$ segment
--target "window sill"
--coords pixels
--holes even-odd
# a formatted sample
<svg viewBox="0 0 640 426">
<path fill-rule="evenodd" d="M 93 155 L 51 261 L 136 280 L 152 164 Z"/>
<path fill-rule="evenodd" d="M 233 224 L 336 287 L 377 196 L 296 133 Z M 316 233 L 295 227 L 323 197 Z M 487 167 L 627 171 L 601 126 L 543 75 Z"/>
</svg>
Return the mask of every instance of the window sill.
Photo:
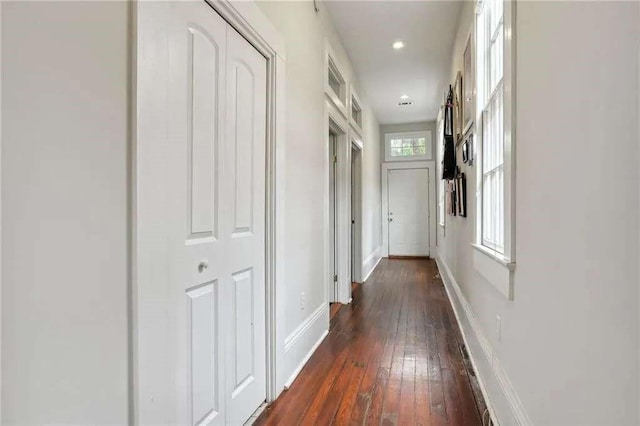
<svg viewBox="0 0 640 426">
<path fill-rule="evenodd" d="M 385 162 L 395 162 L 418 161 L 433 161 L 433 160 L 432 156 L 428 155 L 422 155 L 400 156 L 386 156 L 385 158 Z"/>
<path fill-rule="evenodd" d="M 473 249 L 473 264 L 475 269 L 502 294 L 509 300 L 514 300 L 514 279 L 515 263 L 510 261 L 504 257 L 481 245 L 477 244 L 472 244 Z"/>
</svg>

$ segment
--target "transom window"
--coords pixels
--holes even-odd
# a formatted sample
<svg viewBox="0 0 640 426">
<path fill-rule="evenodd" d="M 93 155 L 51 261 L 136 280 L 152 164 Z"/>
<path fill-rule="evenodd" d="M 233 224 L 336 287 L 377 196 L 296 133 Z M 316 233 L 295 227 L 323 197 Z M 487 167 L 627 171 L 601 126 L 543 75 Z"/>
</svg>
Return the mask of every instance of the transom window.
<svg viewBox="0 0 640 426">
<path fill-rule="evenodd" d="M 347 88 L 346 80 L 340 63 L 336 61 L 336 57 L 329 43 L 325 40 L 325 69 L 324 90 L 325 94 L 345 118 L 349 118 Z"/>
<path fill-rule="evenodd" d="M 422 155 L 426 155 L 426 138 L 421 137 L 419 138 L 393 139 L 390 141 L 391 145 L 391 156 L 393 157 Z"/>
<path fill-rule="evenodd" d="M 330 53 L 328 53 L 327 79 L 326 84 L 331 92 L 330 95 L 333 95 L 334 102 L 339 103 L 341 107 L 345 107 L 347 104 L 347 93 L 345 80 L 340 70 Z"/>
<path fill-rule="evenodd" d="M 421 160 L 430 160 L 432 157 L 432 143 L 430 131 L 418 131 L 416 132 L 394 133 L 385 134 L 386 150 L 385 157 L 385 161 Z"/>
<path fill-rule="evenodd" d="M 342 83 L 339 78 L 338 75 L 337 71 L 333 68 L 329 68 L 327 72 L 328 72 L 328 79 L 329 85 L 334 92 L 337 96 L 341 96 L 342 87 Z"/>
<path fill-rule="evenodd" d="M 361 127 L 362 125 L 362 109 L 360 105 L 360 103 L 357 97 L 353 94 L 352 93 L 351 100 L 351 117 L 354 123 Z"/>
</svg>

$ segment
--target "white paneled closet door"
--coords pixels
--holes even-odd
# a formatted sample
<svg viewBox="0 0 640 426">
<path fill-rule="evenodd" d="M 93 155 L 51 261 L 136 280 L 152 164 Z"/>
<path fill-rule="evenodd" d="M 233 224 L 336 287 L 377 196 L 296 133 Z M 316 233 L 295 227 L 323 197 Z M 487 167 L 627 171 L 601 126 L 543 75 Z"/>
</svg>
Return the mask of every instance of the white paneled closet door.
<svg viewBox="0 0 640 426">
<path fill-rule="evenodd" d="M 171 315 L 167 321 L 166 346 L 174 353 L 173 371 L 158 371 L 158 374 L 171 375 L 176 385 L 176 421 L 180 424 L 203 425 L 238 425 L 244 423 L 266 398 L 265 335 L 265 153 L 266 121 L 266 60 L 203 1 L 172 3 L 171 21 L 168 50 L 168 94 L 169 146 L 165 179 L 158 183 L 159 190 L 165 192 L 166 206 L 157 207 L 169 209 L 168 238 L 172 288 L 170 300 L 158 302 L 169 304 Z"/>
<path fill-rule="evenodd" d="M 226 90 L 226 136 L 223 150 L 225 178 L 223 184 L 224 208 L 230 219 L 226 224 L 225 234 L 228 240 L 225 256 L 230 272 L 229 292 L 225 326 L 227 332 L 226 359 L 227 421 L 230 425 L 242 425 L 266 398 L 265 256 L 266 186 L 265 174 L 266 154 L 266 82 L 267 64 L 266 59 L 229 25 L 227 29 Z"/>
</svg>

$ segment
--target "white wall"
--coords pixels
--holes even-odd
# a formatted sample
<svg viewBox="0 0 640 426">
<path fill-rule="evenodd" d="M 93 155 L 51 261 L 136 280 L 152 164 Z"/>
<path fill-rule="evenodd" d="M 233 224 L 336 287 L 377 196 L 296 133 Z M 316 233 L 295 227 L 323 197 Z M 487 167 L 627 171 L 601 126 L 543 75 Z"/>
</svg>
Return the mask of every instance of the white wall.
<svg viewBox="0 0 640 426">
<path fill-rule="evenodd" d="M 286 375 L 293 373 L 314 344 L 328 328 L 328 312 L 313 317 L 312 314 L 326 305 L 325 292 L 327 283 L 322 282 L 325 272 L 324 246 L 329 231 L 323 228 L 324 219 L 325 173 L 327 125 L 324 121 L 324 80 L 326 73 L 324 66 L 325 36 L 328 38 L 343 68 L 344 77 L 348 80 L 353 79 L 354 73 L 325 7 L 320 3 L 320 14 L 315 14 L 312 1 L 278 2 L 265 1 L 257 3 L 285 38 L 286 58 L 286 123 L 286 167 L 285 208 L 286 226 L 284 231 L 285 285 L 290 290 L 285 297 L 286 337 L 291 343 L 286 355 Z M 378 124 L 361 89 L 357 91 L 363 104 L 363 211 L 363 259 L 367 258 L 380 244 L 380 162 Z M 301 306 L 301 293 L 305 293 L 303 310 Z"/>
<path fill-rule="evenodd" d="M 493 368 L 479 368 L 480 376 L 490 383 L 495 372 L 499 377 L 499 388 L 488 386 L 503 423 L 511 423 L 515 418 L 542 425 L 629 425 L 638 423 L 638 237 L 639 233 L 638 116 L 638 45 L 640 24 L 638 2 L 552 2 L 518 1 L 516 36 L 517 47 L 516 236 L 515 301 L 508 301 L 473 269 L 471 257 L 474 214 L 466 219 L 448 216 L 446 230 L 440 237 L 439 254 L 459 286 L 477 325 L 475 337 L 486 338 L 485 346 L 493 358 Z M 473 5 L 468 2 L 461 15 L 458 39 L 466 39 L 473 17 Z M 455 44 L 451 79 L 461 67 L 464 40 Z M 475 168 L 464 167 L 470 189 L 475 187 Z M 502 318 L 502 340 L 497 339 L 496 314 Z M 472 196 L 468 200 L 469 213 L 476 211 Z"/>
<path fill-rule="evenodd" d="M 2 424 L 127 424 L 127 255 L 127 34 L 128 12 L 126 2 L 2 2 L 2 339 Z"/>
</svg>

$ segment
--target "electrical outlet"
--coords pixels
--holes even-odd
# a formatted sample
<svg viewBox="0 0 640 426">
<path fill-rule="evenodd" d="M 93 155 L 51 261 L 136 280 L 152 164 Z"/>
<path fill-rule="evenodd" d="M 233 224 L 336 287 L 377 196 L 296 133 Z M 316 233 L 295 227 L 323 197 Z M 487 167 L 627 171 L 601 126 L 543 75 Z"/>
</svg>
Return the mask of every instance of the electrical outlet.
<svg viewBox="0 0 640 426">
<path fill-rule="evenodd" d="M 304 310 L 305 308 L 306 301 L 306 297 L 305 292 L 302 292 L 300 296 L 300 310 Z"/>
<path fill-rule="evenodd" d="M 498 342 L 501 342 L 502 335 L 501 328 L 501 317 L 498 315 L 496 315 L 496 334 Z"/>
</svg>

